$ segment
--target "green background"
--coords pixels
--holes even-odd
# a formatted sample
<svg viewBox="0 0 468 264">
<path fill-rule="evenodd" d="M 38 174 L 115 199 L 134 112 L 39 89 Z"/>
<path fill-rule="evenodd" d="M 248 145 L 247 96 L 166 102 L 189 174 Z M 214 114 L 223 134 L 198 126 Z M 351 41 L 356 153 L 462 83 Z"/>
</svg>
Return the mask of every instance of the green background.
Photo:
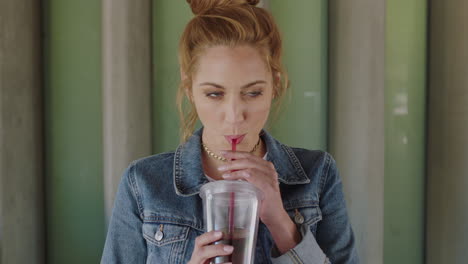
<svg viewBox="0 0 468 264">
<path fill-rule="evenodd" d="M 386 61 L 385 98 L 385 160 L 384 197 L 384 257 L 385 263 L 423 263 L 424 257 L 424 201 L 425 179 L 425 137 L 426 81 L 426 60 L 427 2 L 423 0 L 406 1 L 402 0 L 387 1 L 386 36 Z"/>
<path fill-rule="evenodd" d="M 189 5 L 184 1 L 153 1 L 153 47 L 153 84 L 152 91 L 153 97 L 152 102 L 153 118 L 152 131 L 154 131 L 153 138 L 153 153 L 159 153 L 174 150 L 179 143 L 179 124 L 177 108 L 175 101 L 177 91 L 180 80 L 180 76 L 177 55 L 178 45 L 179 39 L 187 22 L 193 17 Z"/>
<path fill-rule="evenodd" d="M 68 0 L 49 0 L 44 2 L 44 26 L 45 72 L 45 108 L 46 216 L 47 263 L 98 263 L 102 253 L 105 231 L 102 167 L 101 69 L 101 1 L 87 0 L 76 1 Z"/>
<path fill-rule="evenodd" d="M 284 63 L 289 75 L 291 83 L 289 97 L 286 98 L 280 117 L 273 125 L 271 131 L 274 136 L 282 142 L 288 145 L 312 149 L 326 150 L 327 146 L 327 65 L 327 27 L 328 13 L 326 0 L 297 0 L 291 5 L 291 1 L 272 0 L 269 5 L 283 35 L 284 51 Z"/>
</svg>

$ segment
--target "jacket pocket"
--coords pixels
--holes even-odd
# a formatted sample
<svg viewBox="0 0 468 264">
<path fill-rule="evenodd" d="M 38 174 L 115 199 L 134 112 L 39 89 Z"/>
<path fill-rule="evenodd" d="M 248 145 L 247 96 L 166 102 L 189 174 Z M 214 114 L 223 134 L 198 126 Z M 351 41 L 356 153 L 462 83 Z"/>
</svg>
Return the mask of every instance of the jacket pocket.
<svg viewBox="0 0 468 264">
<path fill-rule="evenodd" d="M 285 208 L 288 214 L 296 225 L 307 225 L 310 229 L 314 236 L 316 235 L 317 226 L 318 222 L 322 220 L 322 216 L 321 211 L 318 204 L 312 203 L 308 203 L 304 204 L 300 204 L 293 206 L 289 206 Z"/>
<path fill-rule="evenodd" d="M 184 259 L 186 254 L 186 249 L 187 239 L 190 231 L 190 227 L 183 225 L 159 222 L 159 223 L 152 222 L 150 223 L 143 223 L 143 236 L 147 242 L 147 251 L 148 249 L 147 263 L 184 263 Z"/>
<path fill-rule="evenodd" d="M 160 247 L 168 244 L 176 242 L 183 241 L 187 238 L 189 230 L 188 226 L 179 225 L 175 224 L 159 223 L 143 223 L 143 235 L 146 240 L 151 243 L 155 245 Z"/>
</svg>

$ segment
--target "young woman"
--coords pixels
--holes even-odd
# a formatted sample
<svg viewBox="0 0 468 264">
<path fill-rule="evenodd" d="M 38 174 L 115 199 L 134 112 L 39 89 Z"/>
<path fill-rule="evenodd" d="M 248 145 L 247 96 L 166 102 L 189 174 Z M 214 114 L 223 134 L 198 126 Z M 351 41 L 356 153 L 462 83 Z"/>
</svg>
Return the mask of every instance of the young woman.
<svg viewBox="0 0 468 264">
<path fill-rule="evenodd" d="M 272 17 L 266 10 L 256 7 L 258 0 L 188 0 L 195 16 L 186 27 L 179 44 L 179 58 L 182 81 L 179 90 L 178 103 L 181 110 L 183 129 L 183 143 L 173 152 L 159 154 L 133 162 L 126 171 L 119 187 L 102 259 L 102 263 L 208 263 L 213 257 L 230 255 L 234 249 L 230 246 L 212 244 L 221 238 L 220 232 L 204 232 L 202 201 L 198 194 L 204 183 L 223 179 L 247 181 L 263 191 L 264 197 L 260 211 L 260 221 L 255 252 L 255 263 L 358 263 L 353 233 L 348 219 L 341 181 L 334 161 L 330 155 L 324 152 L 289 147 L 280 143 L 264 130 L 270 112 L 276 108 L 287 88 L 287 79 L 281 65 L 281 54 L 282 44 L 278 29 Z M 184 113 L 182 105 L 183 98 L 187 98 L 191 108 L 188 113 Z M 238 140 L 237 152 L 232 152 L 228 139 Z M 197 119 L 204 126 L 193 133 Z"/>
</svg>

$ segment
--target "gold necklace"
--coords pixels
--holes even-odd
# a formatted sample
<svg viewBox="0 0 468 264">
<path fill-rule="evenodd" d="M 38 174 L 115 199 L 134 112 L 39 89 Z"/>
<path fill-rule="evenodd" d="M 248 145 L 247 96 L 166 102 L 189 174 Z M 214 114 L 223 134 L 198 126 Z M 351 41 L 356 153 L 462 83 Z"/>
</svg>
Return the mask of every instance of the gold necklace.
<svg viewBox="0 0 468 264">
<path fill-rule="evenodd" d="M 202 141 L 202 145 L 207 154 L 211 157 L 219 160 L 224 162 L 228 160 L 227 159 L 223 157 L 217 155 L 208 149 L 208 148 Z M 250 152 L 251 153 L 252 153 L 257 149 L 260 144 L 260 137 L 257 143 Z"/>
</svg>

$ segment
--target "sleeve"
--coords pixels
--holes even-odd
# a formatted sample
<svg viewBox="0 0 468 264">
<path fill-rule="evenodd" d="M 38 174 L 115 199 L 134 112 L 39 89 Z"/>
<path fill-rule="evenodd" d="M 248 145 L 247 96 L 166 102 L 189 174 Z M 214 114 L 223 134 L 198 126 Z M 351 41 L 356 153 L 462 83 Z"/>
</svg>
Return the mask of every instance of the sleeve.
<svg viewBox="0 0 468 264">
<path fill-rule="evenodd" d="M 302 237 L 301 242 L 297 246 L 278 257 L 279 253 L 275 246 L 273 247 L 271 255 L 272 255 L 272 263 L 275 264 L 328 264 L 330 263 L 328 259 L 320 247 L 317 243 L 310 229 L 307 225 L 299 225 L 299 230 Z"/>
<path fill-rule="evenodd" d="M 326 154 L 326 160 L 324 168 L 324 172 L 321 176 L 320 197 L 320 207 L 322 214 L 322 219 L 318 224 L 315 238 L 309 227 L 305 224 L 298 226 L 302 239 L 298 245 L 284 254 L 275 258 L 278 253 L 274 246 L 272 250 L 272 262 L 275 264 L 284 264 L 288 263 L 295 264 L 301 263 L 308 264 L 355 264 L 359 263 L 355 243 L 354 235 L 348 218 L 341 180 L 334 159 L 328 154 Z"/>
<path fill-rule="evenodd" d="M 135 178 L 135 165 L 131 165 L 124 173 L 116 194 L 113 210 L 109 225 L 101 263 L 146 263 L 147 248 L 146 243 L 142 235 L 142 221 L 140 216 L 141 208 L 141 203 L 139 198 Z"/>
<path fill-rule="evenodd" d="M 354 236 L 347 212 L 342 183 L 334 159 L 327 153 L 328 173 L 325 173 L 323 177 L 327 177 L 322 182 L 320 190 L 320 207 L 322 214 L 322 221 L 318 222 L 316 237 L 317 242 L 333 264 L 352 264 L 359 263 Z"/>
</svg>

